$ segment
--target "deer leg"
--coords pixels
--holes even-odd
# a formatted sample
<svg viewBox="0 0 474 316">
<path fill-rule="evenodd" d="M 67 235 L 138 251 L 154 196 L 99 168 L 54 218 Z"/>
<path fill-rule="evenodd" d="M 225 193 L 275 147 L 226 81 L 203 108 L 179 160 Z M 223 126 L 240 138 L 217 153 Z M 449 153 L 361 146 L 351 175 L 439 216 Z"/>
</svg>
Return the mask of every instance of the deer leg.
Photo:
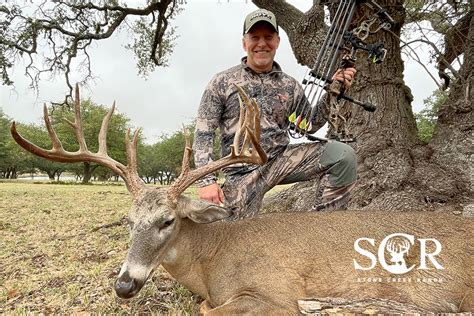
<svg viewBox="0 0 474 316">
<path fill-rule="evenodd" d="M 241 314 L 250 315 L 292 315 L 297 314 L 297 310 L 292 311 L 279 306 L 274 305 L 253 296 L 244 295 L 233 298 L 229 300 L 224 304 L 217 307 L 201 314 L 206 316 L 233 315 L 243 315 Z"/>
<path fill-rule="evenodd" d="M 207 300 L 204 300 L 200 305 L 199 315 L 207 315 L 207 313 L 213 309 L 213 308 Z"/>
</svg>

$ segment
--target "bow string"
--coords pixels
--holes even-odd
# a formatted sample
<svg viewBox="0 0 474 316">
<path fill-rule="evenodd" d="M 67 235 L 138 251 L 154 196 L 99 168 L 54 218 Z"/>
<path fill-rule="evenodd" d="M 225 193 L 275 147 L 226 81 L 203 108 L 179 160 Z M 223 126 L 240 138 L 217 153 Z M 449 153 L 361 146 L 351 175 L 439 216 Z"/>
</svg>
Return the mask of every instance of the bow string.
<svg viewBox="0 0 474 316">
<path fill-rule="evenodd" d="M 328 140 L 324 138 L 320 138 L 309 134 L 312 128 L 311 121 L 320 102 L 327 102 L 328 106 L 327 120 L 329 124 L 328 138 L 346 142 L 356 141 L 353 135 L 348 131 L 347 126 L 351 111 L 347 104 L 356 104 L 361 106 L 367 111 L 372 112 L 376 110 L 376 106 L 369 102 L 362 102 L 347 95 L 343 83 L 331 79 L 338 69 L 353 68 L 357 59 L 356 54 L 359 50 L 366 52 L 370 61 L 376 65 L 384 61 L 387 52 L 382 42 L 370 44 L 365 42 L 366 38 L 382 30 L 388 30 L 394 21 L 383 8 L 378 5 L 374 0 L 340 0 L 332 16 L 331 24 L 315 60 L 314 66 L 308 70 L 302 82 L 304 94 L 297 104 L 294 112 L 288 117 L 289 123 L 288 131 L 291 137 L 296 139 L 304 137 L 310 140 Z M 349 30 L 355 12 L 358 5 L 367 5 L 374 13 L 353 29 Z M 324 95 L 327 100 L 322 100 Z"/>
</svg>

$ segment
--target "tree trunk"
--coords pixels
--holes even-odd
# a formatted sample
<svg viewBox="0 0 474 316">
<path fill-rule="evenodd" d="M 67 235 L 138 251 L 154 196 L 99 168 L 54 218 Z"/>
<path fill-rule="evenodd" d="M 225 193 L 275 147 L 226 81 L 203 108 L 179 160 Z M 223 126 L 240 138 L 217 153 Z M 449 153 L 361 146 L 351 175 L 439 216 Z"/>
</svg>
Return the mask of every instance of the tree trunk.
<svg viewBox="0 0 474 316">
<path fill-rule="evenodd" d="M 49 180 L 54 181 L 55 179 L 55 173 L 57 173 L 53 170 L 47 170 L 46 172 L 49 178 Z"/>
<path fill-rule="evenodd" d="M 17 179 L 18 175 L 18 171 L 16 166 L 9 168 L 9 178 L 12 179 Z"/>
<path fill-rule="evenodd" d="M 466 89 L 472 86 L 473 27 L 471 22 L 470 33 L 470 47 L 465 55 L 461 72 L 465 79 L 457 84 L 451 91 L 449 101 L 440 112 L 438 129 L 431 143 L 427 145 L 420 142 L 417 136 L 416 122 L 411 108 L 412 96 L 409 88 L 404 84 L 403 75 L 404 65 L 401 58 L 400 41 L 400 30 L 405 20 L 404 0 L 377 0 L 379 4 L 396 20 L 390 31 L 381 31 L 369 37 L 366 42 L 373 43 L 381 40 L 387 49 L 386 60 L 381 64 L 376 65 L 369 62 L 365 55 L 359 55 L 356 65 L 358 72 L 353 86 L 347 94 L 357 99 L 371 102 L 377 105 L 377 110 L 373 113 L 367 112 L 357 105 L 351 106 L 351 119 L 348 128 L 356 136 L 357 142 L 353 145 L 358 155 L 358 181 L 349 207 L 355 209 L 416 210 L 428 208 L 462 209 L 462 204 L 472 198 L 469 182 L 469 156 L 472 152 L 472 89 Z M 271 10 L 275 13 L 281 26 L 288 35 L 297 60 L 311 67 L 320 45 L 316 41 L 321 38 L 322 7 L 315 5 L 306 15 L 283 1 L 267 1 L 253 0 L 257 6 Z M 304 210 L 314 203 L 314 188 L 318 183 L 310 182 L 299 184 L 266 200 L 264 204 L 264 211 L 297 211 Z M 365 6 L 358 6 L 354 20 L 360 23 L 365 14 L 374 14 Z"/>
<path fill-rule="evenodd" d="M 83 174 L 82 183 L 84 184 L 89 183 L 92 176 L 91 164 L 88 162 L 84 162 L 83 165 L 84 166 L 83 170 Z"/>
<path fill-rule="evenodd" d="M 60 177 L 64 171 L 63 169 L 57 169 L 56 172 L 56 176 L 58 182 L 60 179 Z"/>
<path fill-rule="evenodd" d="M 463 58 L 463 63 L 459 71 L 460 79 L 452 83 L 448 100 L 438 113 L 438 124 L 433 138 L 429 145 L 432 150 L 431 163 L 437 166 L 448 174 L 446 185 L 442 181 L 438 181 L 439 185 L 444 185 L 439 188 L 441 198 L 448 201 L 453 200 L 461 204 L 464 209 L 471 203 L 472 208 L 473 194 L 471 181 L 472 179 L 472 172 L 474 148 L 473 140 L 474 120 L 473 110 L 474 90 L 474 76 L 473 72 L 474 64 L 474 11 L 470 11 L 470 18 L 469 29 L 466 40 L 466 47 Z"/>
<path fill-rule="evenodd" d="M 92 164 L 88 162 L 84 162 L 83 165 L 84 165 L 83 174 L 82 183 L 85 184 L 89 183 L 92 177 L 92 175 L 94 171 L 99 165 L 92 165 Z"/>
</svg>

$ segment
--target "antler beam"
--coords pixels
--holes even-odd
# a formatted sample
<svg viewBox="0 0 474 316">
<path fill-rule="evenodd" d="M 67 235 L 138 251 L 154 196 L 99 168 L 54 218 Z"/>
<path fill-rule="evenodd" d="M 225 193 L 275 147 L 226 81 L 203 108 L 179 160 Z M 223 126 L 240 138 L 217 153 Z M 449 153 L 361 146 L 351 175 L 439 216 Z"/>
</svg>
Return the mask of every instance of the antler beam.
<svg viewBox="0 0 474 316">
<path fill-rule="evenodd" d="M 11 126 L 11 133 L 16 142 L 27 151 L 33 154 L 52 161 L 69 163 L 80 162 L 93 162 L 109 168 L 116 173 L 121 176 L 134 199 L 137 199 L 144 186 L 138 175 L 136 154 L 139 132 L 138 128 L 130 141 L 130 130 L 127 131 L 126 138 L 127 165 L 126 166 L 108 156 L 106 142 L 108 126 L 115 108 L 115 101 L 112 107 L 103 119 L 98 139 L 99 145 L 99 149 L 97 153 L 93 153 L 88 150 L 83 131 L 80 109 L 80 95 L 78 86 L 76 83 L 75 100 L 75 118 L 74 122 L 67 121 L 75 131 L 76 137 L 79 144 L 79 150 L 75 152 L 70 152 L 65 150 L 54 129 L 50 121 L 47 107 L 44 103 L 43 111 L 45 124 L 50 138 L 52 142 L 53 148 L 49 150 L 44 149 L 30 142 L 18 133 L 15 121 Z"/>
</svg>

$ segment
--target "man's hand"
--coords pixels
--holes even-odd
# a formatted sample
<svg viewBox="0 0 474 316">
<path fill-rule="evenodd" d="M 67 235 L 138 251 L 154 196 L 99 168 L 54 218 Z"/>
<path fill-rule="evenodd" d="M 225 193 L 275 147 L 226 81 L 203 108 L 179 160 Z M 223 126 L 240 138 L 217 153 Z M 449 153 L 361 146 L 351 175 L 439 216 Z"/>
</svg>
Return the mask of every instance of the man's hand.
<svg viewBox="0 0 474 316">
<path fill-rule="evenodd" d="M 335 73 L 332 79 L 337 80 L 344 84 L 345 89 L 349 89 L 351 86 L 356 72 L 356 68 L 347 68 L 345 69 L 338 69 Z"/>
<path fill-rule="evenodd" d="M 224 203 L 224 195 L 222 190 L 218 184 L 216 183 L 215 183 L 210 185 L 203 187 L 198 188 L 198 194 L 200 199 L 205 200 L 218 205 Z"/>
</svg>

